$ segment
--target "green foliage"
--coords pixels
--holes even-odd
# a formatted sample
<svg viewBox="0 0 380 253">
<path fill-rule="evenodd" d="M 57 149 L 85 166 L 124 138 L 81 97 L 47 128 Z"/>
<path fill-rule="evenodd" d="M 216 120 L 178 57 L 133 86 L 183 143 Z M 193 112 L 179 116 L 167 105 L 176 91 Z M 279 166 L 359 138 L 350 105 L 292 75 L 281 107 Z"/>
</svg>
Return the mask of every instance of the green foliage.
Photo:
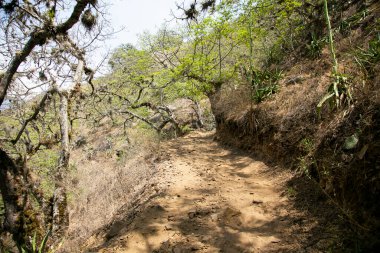
<svg viewBox="0 0 380 253">
<path fill-rule="evenodd" d="M 144 33 L 140 38 L 140 49 L 130 45 L 123 45 L 114 52 L 109 62 L 113 73 L 100 81 L 113 92 L 132 101 L 136 99 L 139 88 L 143 91 L 139 101 L 149 101 L 155 104 L 167 104 L 178 98 L 188 97 L 199 101 L 206 95 L 213 94 L 224 83 L 238 76 L 237 66 L 246 66 L 246 77 L 253 88 L 252 99 L 259 103 L 273 94 L 277 92 L 280 72 L 256 71 L 256 69 L 266 69 L 281 62 L 286 54 L 286 50 L 293 50 L 307 28 L 303 23 L 308 23 L 307 16 L 303 15 L 303 7 L 310 6 L 309 1 L 293 0 L 280 1 L 266 0 L 255 1 L 251 0 L 242 1 L 222 1 L 213 7 L 213 15 L 198 17 L 196 22 L 189 22 L 188 28 L 182 28 L 175 31 L 163 27 L 155 34 Z M 310 48 L 311 54 L 315 57 L 320 54 L 324 41 L 314 38 Z M 105 105 L 103 115 L 113 107 L 125 108 L 127 103 L 121 99 L 113 99 L 109 105 Z M 150 110 L 132 109 L 140 114 L 148 117 Z"/>
<path fill-rule="evenodd" d="M 178 73 L 185 73 L 185 75 L 191 76 L 191 79 L 198 81 L 199 90 L 205 93 L 213 92 L 216 83 L 224 82 L 226 80 L 232 77 L 234 73 L 236 58 L 235 52 L 236 46 L 240 41 L 240 39 L 235 32 L 235 24 L 230 21 L 232 13 L 227 11 L 221 11 L 220 15 L 211 16 L 204 19 L 200 22 L 191 26 L 189 31 L 192 41 L 188 45 L 189 49 L 183 57 L 181 63 L 178 67 Z"/>
<path fill-rule="evenodd" d="M 314 148 L 314 141 L 308 138 L 305 138 L 300 141 L 299 146 L 303 154 L 298 159 L 298 171 L 304 175 L 310 178 L 311 178 L 310 172 L 309 169 L 310 167 L 314 162 L 313 156 L 312 156 Z"/>
<path fill-rule="evenodd" d="M 376 64 L 380 62 L 380 31 L 375 38 L 369 42 L 368 49 L 364 49 L 360 48 L 356 51 L 354 57 L 356 62 L 362 69 L 365 74 L 369 77 L 370 77 L 374 74 L 373 70 Z"/>
<path fill-rule="evenodd" d="M 311 139 L 307 138 L 305 138 L 301 140 L 300 145 L 301 149 L 306 153 L 310 153 L 313 149 L 314 147 L 314 143 Z"/>
<path fill-rule="evenodd" d="M 338 73 L 333 76 L 334 81 L 330 85 L 327 93 L 320 101 L 317 106 L 317 112 L 319 119 L 321 116 L 321 111 L 325 103 L 329 104 L 330 109 L 339 108 L 341 104 L 342 105 L 347 104 L 351 104 L 352 100 L 352 98 L 350 90 L 350 83 L 348 77 L 342 74 Z"/>
<path fill-rule="evenodd" d="M 58 150 L 50 149 L 39 150 L 34 156 L 32 156 L 28 162 L 28 166 L 35 172 L 38 174 L 41 179 L 41 185 L 42 191 L 48 196 L 52 196 L 54 189 L 54 181 L 53 176 L 55 172 L 58 162 L 59 154 Z"/>
<path fill-rule="evenodd" d="M 338 64 L 335 53 L 333 37 L 333 31 L 332 31 L 330 19 L 328 9 L 328 4 L 327 0 L 325 0 L 323 1 L 324 5 L 324 12 L 327 26 L 328 38 L 329 46 L 332 59 L 333 67 L 333 74 L 336 75 L 338 71 Z M 336 89 L 335 86 L 334 89 Z"/>
<path fill-rule="evenodd" d="M 247 77 L 248 82 L 249 80 L 251 84 L 251 88 L 253 91 L 252 98 L 255 102 L 259 103 L 274 94 L 278 91 L 278 83 L 282 76 L 282 71 L 281 71 L 277 69 L 273 71 L 268 70 L 258 71 L 260 70 L 253 71 L 251 75 Z"/>
<path fill-rule="evenodd" d="M 38 249 L 38 253 L 42 253 L 46 251 L 45 250 L 46 244 L 51 232 L 51 230 L 49 230 L 45 235 L 40 244 L 38 248 L 38 246 L 36 240 L 36 232 L 34 235 L 32 246 L 33 251 L 36 252 L 37 252 L 37 248 Z"/>
<path fill-rule="evenodd" d="M 287 196 L 291 197 L 295 197 L 297 195 L 297 191 L 293 186 L 292 188 L 291 186 L 287 188 L 286 192 Z"/>
<path fill-rule="evenodd" d="M 364 8 L 364 9 L 345 19 L 340 22 L 339 25 L 338 29 L 340 33 L 341 33 L 344 35 L 349 35 L 351 31 L 352 28 L 356 26 L 368 16 L 369 12 L 370 11 L 366 8 Z"/>
<path fill-rule="evenodd" d="M 36 169 L 37 170 L 46 170 L 53 171 L 57 165 L 57 160 L 58 162 L 59 155 L 58 151 L 51 149 L 44 149 L 46 150 L 41 150 L 34 155 L 29 162 L 29 166 Z"/>
<path fill-rule="evenodd" d="M 267 52 L 266 61 L 266 66 L 268 66 L 268 67 L 272 65 L 280 64 L 283 59 L 285 55 L 282 45 L 281 44 L 283 43 L 277 43 L 273 45 L 272 45 Z"/>
<path fill-rule="evenodd" d="M 307 156 L 303 156 L 298 159 L 298 172 L 305 176 L 309 178 L 311 178 L 310 172 L 309 170 L 310 162 Z"/>
<path fill-rule="evenodd" d="M 180 127 L 181 131 L 182 134 L 186 134 L 190 132 L 192 130 L 190 126 L 189 125 L 185 125 Z"/>
<path fill-rule="evenodd" d="M 278 87 L 277 85 L 273 85 L 271 86 L 267 86 L 256 89 L 253 95 L 253 100 L 257 103 L 259 103 L 263 101 L 267 98 L 274 94 L 278 91 Z"/>
<path fill-rule="evenodd" d="M 321 56 L 322 50 L 324 46 L 325 46 L 327 41 L 326 38 L 324 38 L 318 39 L 314 33 L 312 36 L 312 39 L 310 43 L 310 44 L 307 45 L 307 52 L 308 56 L 312 59 L 315 59 Z"/>
<path fill-rule="evenodd" d="M 37 238 L 37 233 L 35 232 L 33 237 L 30 242 L 31 247 L 29 250 L 28 248 L 24 246 L 20 246 L 21 250 L 22 253 L 43 253 L 47 252 L 52 253 L 52 251 L 50 251 L 46 250 L 47 242 L 51 233 L 51 230 L 49 230 L 42 239 L 40 243 L 38 243 Z"/>
</svg>

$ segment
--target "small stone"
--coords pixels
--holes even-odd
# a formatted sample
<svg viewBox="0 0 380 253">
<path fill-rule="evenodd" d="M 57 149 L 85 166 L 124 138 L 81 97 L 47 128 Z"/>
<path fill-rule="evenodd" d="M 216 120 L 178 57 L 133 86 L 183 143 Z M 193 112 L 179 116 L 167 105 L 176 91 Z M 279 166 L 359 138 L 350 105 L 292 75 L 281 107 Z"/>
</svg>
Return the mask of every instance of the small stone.
<svg viewBox="0 0 380 253">
<path fill-rule="evenodd" d="M 215 222 L 218 220 L 218 215 L 217 214 L 213 214 L 210 216 L 212 221 Z"/>
<path fill-rule="evenodd" d="M 254 200 L 253 199 L 252 204 L 258 204 L 256 205 L 261 204 L 264 202 L 259 200 Z"/>
<path fill-rule="evenodd" d="M 173 230 L 173 227 L 169 225 L 167 225 L 166 227 L 165 225 L 165 230 L 169 231 Z"/>
<path fill-rule="evenodd" d="M 195 218 L 197 214 L 197 212 L 196 211 L 192 211 L 188 213 L 188 217 L 191 219 Z"/>
<path fill-rule="evenodd" d="M 357 135 L 358 134 L 355 134 L 351 135 L 352 136 L 346 138 L 344 143 L 343 147 L 345 150 L 349 150 L 354 149 L 357 145 L 359 141 L 359 139 Z"/>
</svg>

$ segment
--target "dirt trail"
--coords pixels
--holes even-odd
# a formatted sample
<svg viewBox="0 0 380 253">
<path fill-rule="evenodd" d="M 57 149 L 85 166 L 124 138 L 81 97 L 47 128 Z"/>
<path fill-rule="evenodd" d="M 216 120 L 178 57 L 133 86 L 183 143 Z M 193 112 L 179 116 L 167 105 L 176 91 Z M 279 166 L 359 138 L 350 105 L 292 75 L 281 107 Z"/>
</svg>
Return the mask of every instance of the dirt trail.
<svg viewBox="0 0 380 253">
<path fill-rule="evenodd" d="M 286 194 L 285 181 L 289 178 L 289 174 L 277 172 L 272 168 L 267 167 L 263 162 L 256 161 L 237 150 L 224 148 L 212 140 L 212 133 L 194 132 L 187 136 L 164 144 L 162 148 L 163 154 L 158 166 L 158 181 L 152 183 L 150 188 L 154 190 L 145 201 L 127 217 L 114 222 L 111 227 L 89 240 L 87 244 L 87 252 L 236 252 L 292 252 L 300 250 L 300 246 L 297 242 L 299 238 L 292 236 L 294 228 L 294 220 L 288 218 L 293 211 Z"/>
</svg>

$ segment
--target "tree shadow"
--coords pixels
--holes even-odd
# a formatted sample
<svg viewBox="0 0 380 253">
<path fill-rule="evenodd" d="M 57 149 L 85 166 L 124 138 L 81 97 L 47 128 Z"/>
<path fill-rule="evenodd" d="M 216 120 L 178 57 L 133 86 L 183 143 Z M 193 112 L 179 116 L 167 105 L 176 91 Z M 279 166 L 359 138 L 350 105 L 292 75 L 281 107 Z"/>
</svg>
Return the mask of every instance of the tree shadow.
<svg viewBox="0 0 380 253">
<path fill-rule="evenodd" d="M 218 194 L 217 189 L 198 189 L 195 196 L 171 196 L 165 191 L 151 195 L 145 201 L 136 203 L 136 207 L 131 207 L 127 210 L 122 210 L 119 215 L 113 218 L 113 222 L 99 229 L 99 234 L 105 234 L 104 241 L 86 252 L 95 252 L 119 245 L 126 245 L 132 241 L 124 236 L 131 232 L 138 234 L 144 245 L 142 252 L 192 252 L 196 251 L 219 252 L 278 252 L 351 252 L 349 248 L 355 248 L 351 241 L 346 239 L 352 231 L 345 220 L 341 216 L 339 211 L 314 184 L 306 178 L 294 176 L 288 179 L 282 186 L 282 196 L 288 200 L 275 205 L 278 210 L 270 210 L 275 215 L 270 219 L 262 219 L 258 218 L 249 220 L 244 219 L 239 211 L 227 206 L 220 207 L 220 203 L 211 203 L 207 206 L 200 205 L 206 196 Z M 197 159 L 205 159 L 209 162 L 227 162 L 235 166 L 230 168 L 223 168 L 227 174 L 235 178 L 249 178 L 251 173 L 244 171 L 250 164 L 246 158 L 249 154 L 237 149 L 223 146 L 224 153 L 204 148 L 193 151 L 195 143 L 206 142 L 213 142 L 212 145 L 222 145 L 213 141 L 212 136 L 201 136 L 195 140 L 190 138 L 178 144 L 173 144 L 174 155 L 181 156 L 191 153 L 195 164 Z M 260 171 L 265 177 L 273 177 L 288 170 L 278 166 L 272 167 L 266 166 L 269 161 L 257 161 L 261 164 Z M 178 202 L 178 208 L 187 207 L 186 211 L 179 214 L 167 208 L 164 203 L 158 202 L 157 197 L 161 197 Z M 167 239 L 158 245 L 151 240 L 161 232 L 166 231 L 168 235 Z M 258 202 L 251 204 L 260 206 L 263 211 L 273 208 L 270 204 Z M 255 185 L 248 184 L 249 188 L 255 191 Z M 253 234 L 257 237 L 247 240 Z M 209 175 L 210 181 L 214 175 Z"/>
</svg>

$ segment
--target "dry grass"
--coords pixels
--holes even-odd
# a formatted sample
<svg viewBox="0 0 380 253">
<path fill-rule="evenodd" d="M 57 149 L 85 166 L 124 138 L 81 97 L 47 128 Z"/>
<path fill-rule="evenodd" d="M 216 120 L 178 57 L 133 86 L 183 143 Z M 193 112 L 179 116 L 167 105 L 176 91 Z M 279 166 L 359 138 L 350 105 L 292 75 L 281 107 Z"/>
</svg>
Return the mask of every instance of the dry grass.
<svg viewBox="0 0 380 253">
<path fill-rule="evenodd" d="M 69 207 L 70 223 L 66 238 L 61 249 L 65 252 L 76 252 L 80 244 L 97 230 L 111 221 L 113 217 L 121 207 L 129 203 L 137 192 L 147 185 L 148 179 L 151 178 L 154 172 L 154 152 L 158 150 L 158 142 L 154 135 L 149 133 L 146 129 L 142 130 L 130 130 L 128 134 L 129 143 L 123 133 L 122 129 L 103 127 L 94 131 L 86 131 L 82 128 L 82 133 L 86 132 L 91 133 L 86 145 L 73 151 L 71 158 L 73 162 L 71 175 L 67 182 L 68 189 L 71 190 L 69 197 Z"/>
<path fill-rule="evenodd" d="M 225 85 L 221 92 L 221 97 L 218 104 L 216 106 L 217 111 L 214 113 L 219 114 L 225 114 L 229 118 L 238 117 L 241 113 L 241 112 L 246 110 L 251 107 L 252 102 L 251 95 L 251 91 L 248 85 L 241 85 L 237 86 L 231 85 Z"/>
</svg>

